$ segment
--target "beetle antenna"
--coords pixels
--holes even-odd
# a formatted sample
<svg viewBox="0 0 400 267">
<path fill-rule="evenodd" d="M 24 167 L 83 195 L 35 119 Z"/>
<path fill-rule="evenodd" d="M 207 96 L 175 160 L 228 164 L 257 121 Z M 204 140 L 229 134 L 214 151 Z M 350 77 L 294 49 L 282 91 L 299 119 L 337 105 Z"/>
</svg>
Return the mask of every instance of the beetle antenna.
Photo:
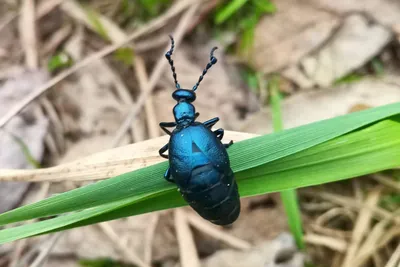
<svg viewBox="0 0 400 267">
<path fill-rule="evenodd" d="M 213 56 L 215 49 L 216 51 L 217 47 L 213 47 L 211 50 L 210 55 L 210 61 L 207 65 L 205 69 L 203 70 L 202 75 L 200 75 L 198 82 L 193 86 L 192 90 L 195 91 L 196 91 L 200 83 L 203 79 L 208 70 L 212 67 L 212 65 L 216 64 L 217 62 L 217 58 Z"/>
<path fill-rule="evenodd" d="M 175 44 L 173 37 L 170 34 L 169 37 L 171 40 L 171 47 L 169 51 L 165 54 L 165 56 L 167 59 L 171 67 L 176 88 L 176 89 L 180 89 L 180 86 L 177 80 L 177 76 L 175 71 L 175 67 L 174 67 L 172 58 L 170 57 L 172 56 Z"/>
</svg>

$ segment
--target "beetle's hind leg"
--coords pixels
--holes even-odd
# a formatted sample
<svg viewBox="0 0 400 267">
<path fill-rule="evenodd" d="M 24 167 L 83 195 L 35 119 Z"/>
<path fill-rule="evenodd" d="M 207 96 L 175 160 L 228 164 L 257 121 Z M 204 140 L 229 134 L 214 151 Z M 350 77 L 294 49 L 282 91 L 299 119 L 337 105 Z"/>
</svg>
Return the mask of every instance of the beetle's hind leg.
<svg viewBox="0 0 400 267">
<path fill-rule="evenodd" d="M 223 140 L 222 139 L 224 135 L 224 129 L 220 128 L 216 130 L 212 133 L 216 134 L 216 136 L 219 140 Z M 225 149 L 226 148 L 230 147 L 233 143 L 232 139 L 228 144 L 224 144 Z"/>
<path fill-rule="evenodd" d="M 229 148 L 233 143 L 233 140 L 231 140 L 228 144 L 224 144 L 225 148 Z"/>
<path fill-rule="evenodd" d="M 217 117 L 213 118 L 203 123 L 203 126 L 204 124 L 207 128 L 211 129 L 213 125 L 214 126 L 219 120 L 219 119 L 220 118 Z"/>
<path fill-rule="evenodd" d="M 176 125 L 176 123 L 174 122 L 161 122 L 159 125 L 162 130 L 169 135 L 171 135 L 171 130 L 170 132 L 167 128 L 166 130 L 166 127 L 175 127 Z"/>
<path fill-rule="evenodd" d="M 168 182 L 175 183 L 175 182 L 171 176 L 170 172 L 170 168 L 169 166 L 164 174 L 164 177 Z"/>
</svg>

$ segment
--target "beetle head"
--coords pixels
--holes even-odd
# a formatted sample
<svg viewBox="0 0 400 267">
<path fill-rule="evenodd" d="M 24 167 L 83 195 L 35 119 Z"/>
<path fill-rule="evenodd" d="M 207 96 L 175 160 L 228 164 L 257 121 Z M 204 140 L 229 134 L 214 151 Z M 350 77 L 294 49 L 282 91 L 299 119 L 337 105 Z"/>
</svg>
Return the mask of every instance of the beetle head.
<svg viewBox="0 0 400 267">
<path fill-rule="evenodd" d="M 174 99 L 179 102 L 182 101 L 191 102 L 195 101 L 196 97 L 196 93 L 194 91 L 185 89 L 178 89 L 174 91 L 172 95 L 173 99 Z"/>
</svg>

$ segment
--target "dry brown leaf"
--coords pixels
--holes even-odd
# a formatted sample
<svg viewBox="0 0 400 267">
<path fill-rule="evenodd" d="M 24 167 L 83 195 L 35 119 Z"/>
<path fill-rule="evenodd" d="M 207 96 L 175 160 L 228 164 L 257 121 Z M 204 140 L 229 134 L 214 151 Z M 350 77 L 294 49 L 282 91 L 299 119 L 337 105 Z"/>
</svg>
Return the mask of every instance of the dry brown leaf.
<svg viewBox="0 0 400 267">
<path fill-rule="evenodd" d="M 33 109 L 29 108 L 22 114 L 13 118 L 4 130 L 0 130 L 0 168 L 19 169 L 29 169 L 33 168 L 32 163 L 29 161 L 20 144 L 17 143 L 13 135 L 18 137 L 28 148 L 31 155 L 36 161 L 41 161 L 44 153 L 44 139 L 47 133 L 48 122 L 47 119 L 36 119 L 29 116 Z M 26 71 L 18 76 L 5 82 L 0 88 L 0 114 L 3 114 L 26 94 L 32 90 L 32 84 L 37 85 L 43 83 L 47 78 L 47 73 L 40 71 Z M 28 185 L 27 183 L 9 183 L 0 185 L 0 213 L 8 210 L 20 202 L 22 196 L 26 190 Z"/>
<path fill-rule="evenodd" d="M 354 0 L 339 0 L 335 1 L 327 0 L 311 0 L 310 3 L 318 9 L 322 9 L 342 16 L 351 13 L 362 13 L 366 14 L 374 20 L 389 27 L 395 24 L 400 24 L 400 2 L 391 0 L 364 0 L 360 1 Z"/>
<path fill-rule="evenodd" d="M 252 56 L 250 61 L 254 68 L 265 73 L 277 71 L 283 68 L 296 63 L 303 57 L 309 53 L 319 48 L 330 36 L 334 29 L 339 25 L 340 19 L 336 14 L 316 8 L 306 1 L 286 0 L 281 0 L 275 2 L 278 11 L 272 16 L 265 16 L 259 23 L 256 28 L 254 40 L 254 46 L 252 52 Z"/>
<path fill-rule="evenodd" d="M 268 267 L 303 267 L 304 256 L 296 250 L 293 238 L 288 234 L 284 233 L 279 235 L 276 239 L 267 242 L 265 241 L 252 249 L 248 251 L 222 250 L 217 252 L 203 261 L 201 266 L 204 267 L 216 267 L 214 266 L 223 267 L 261 267 L 259 266 Z"/>
<path fill-rule="evenodd" d="M 256 27 L 254 46 L 250 61 L 254 68 L 265 73 L 269 73 L 283 70 L 283 75 L 296 83 L 303 88 L 307 88 L 317 85 L 324 87 L 331 85 L 333 81 L 362 66 L 382 50 L 382 48 L 390 42 L 393 36 L 392 31 L 388 26 L 398 23 L 399 19 L 396 12 L 400 9 L 400 4 L 389 0 L 382 1 L 378 0 L 369 0 L 362 4 L 355 0 L 343 1 L 339 4 L 324 0 L 305 1 L 283 0 L 276 3 L 278 10 L 273 16 L 265 16 Z M 300 62 L 302 68 L 297 67 Z"/>
<path fill-rule="evenodd" d="M 344 85 L 321 91 L 308 91 L 302 92 L 284 99 L 282 103 L 282 108 L 283 122 L 285 129 L 291 128 L 318 121 L 331 118 L 349 113 L 353 106 L 361 104 L 372 107 L 393 103 L 400 101 L 400 78 L 393 76 L 388 76 L 381 79 L 366 78 L 359 82 L 352 84 Z M 269 133 L 273 132 L 272 125 L 272 118 L 270 110 L 266 108 L 255 114 L 249 116 L 247 120 L 243 122 L 239 130 L 244 131 L 261 134 Z"/>
<path fill-rule="evenodd" d="M 389 43 L 392 38 L 392 33 L 387 29 L 380 25 L 372 23 L 364 16 L 357 14 L 346 17 L 343 21 L 340 27 L 320 51 L 301 60 L 301 64 L 304 71 L 305 75 L 317 85 L 322 87 L 326 87 L 332 84 L 336 79 L 340 78 L 362 66 L 369 61 L 382 50 L 383 47 Z"/>
<path fill-rule="evenodd" d="M 151 218 L 152 214 L 145 214 L 136 216 L 125 218 L 109 222 L 107 222 L 107 229 L 110 229 L 118 235 L 117 244 L 112 241 L 109 236 L 105 235 L 103 231 L 100 227 L 92 226 L 82 227 L 66 231 L 53 250 L 51 254 L 52 257 L 57 257 L 65 255 L 72 255 L 79 258 L 111 258 L 115 260 L 122 260 L 135 257 L 134 253 L 137 253 L 140 258 L 143 258 L 144 251 L 143 242 L 148 220 Z M 130 250 L 131 256 L 126 255 Z"/>
</svg>

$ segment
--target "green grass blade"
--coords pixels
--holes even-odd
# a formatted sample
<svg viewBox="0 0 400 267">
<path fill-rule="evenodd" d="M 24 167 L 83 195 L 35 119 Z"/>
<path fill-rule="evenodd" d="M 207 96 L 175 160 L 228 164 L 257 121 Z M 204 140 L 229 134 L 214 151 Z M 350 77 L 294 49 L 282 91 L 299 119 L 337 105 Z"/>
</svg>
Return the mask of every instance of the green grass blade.
<svg viewBox="0 0 400 267">
<path fill-rule="evenodd" d="M 275 13 L 277 10 L 276 5 L 270 1 L 268 0 L 254 0 L 252 1 L 255 6 L 257 6 L 258 10 L 259 10 L 264 13 Z"/>
<path fill-rule="evenodd" d="M 297 195 L 295 189 L 289 189 L 281 192 L 281 197 L 285 210 L 287 217 L 289 228 L 295 239 L 297 245 L 300 250 L 305 248 L 303 237 L 303 232 L 301 216 Z M 283 130 L 283 123 L 281 111 L 281 97 L 279 91 L 279 76 L 274 76 L 270 81 L 270 94 L 274 131 L 278 132 Z"/>
<path fill-rule="evenodd" d="M 248 169 L 253 169 L 289 156 L 365 126 L 396 114 L 400 114 L 400 103 L 367 110 L 287 130 L 272 134 L 266 135 L 235 143 L 228 151 L 230 156 L 233 171 L 239 174 Z M 159 164 L 155 165 L 92 184 L 48 198 L 39 202 L 24 206 L 0 215 L 0 226 L 4 224 L 76 211 L 128 198 L 134 196 L 139 197 L 152 193 L 159 193 L 175 187 L 163 179 L 163 173 L 167 167 L 167 162 Z"/>
<path fill-rule="evenodd" d="M 272 111 L 273 127 L 273 128 L 275 132 L 279 132 L 283 130 L 284 129 L 283 124 L 281 109 L 281 97 L 279 91 L 279 76 L 275 76 L 270 79 L 269 84 L 270 102 Z"/>
<path fill-rule="evenodd" d="M 238 10 L 249 0 L 233 0 L 228 4 L 221 10 L 216 14 L 215 21 L 216 25 L 221 24 L 224 22 L 236 12 L 240 11 Z"/>
<path fill-rule="evenodd" d="M 82 10 L 84 10 L 87 16 L 89 22 L 95 31 L 105 40 L 109 41 L 110 39 L 110 38 L 107 32 L 100 19 L 100 16 L 94 10 L 89 7 L 86 7 Z"/>
<path fill-rule="evenodd" d="M 255 168 L 237 173 L 236 176 L 242 197 L 280 191 L 346 179 L 395 167 L 400 164 L 400 126 L 399 117 L 385 120 L 336 138 L 313 147 Z M 186 205 L 175 187 L 156 193 L 139 196 L 132 196 L 128 198 L 52 219 L 0 231 L 0 244 L 35 235 L 72 228 L 143 213 Z M 160 170 L 159 175 L 165 170 Z"/>
<path fill-rule="evenodd" d="M 14 140 L 20 147 L 26 159 L 31 166 L 35 168 L 39 168 L 41 167 L 40 162 L 37 161 L 32 154 L 29 148 L 23 140 L 18 136 L 12 133 L 9 133 L 10 135 Z"/>
</svg>

